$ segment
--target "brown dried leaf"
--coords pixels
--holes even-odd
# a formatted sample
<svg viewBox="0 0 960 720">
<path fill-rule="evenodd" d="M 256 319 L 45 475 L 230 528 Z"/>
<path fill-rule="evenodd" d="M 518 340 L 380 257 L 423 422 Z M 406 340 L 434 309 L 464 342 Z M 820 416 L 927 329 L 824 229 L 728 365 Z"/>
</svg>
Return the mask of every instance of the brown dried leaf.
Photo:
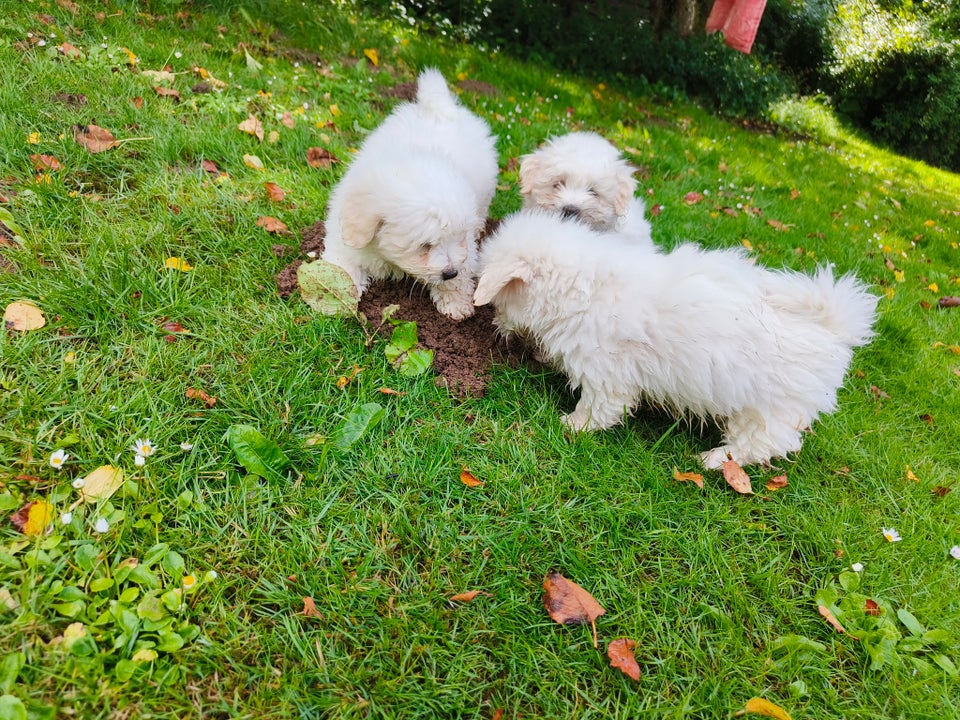
<svg viewBox="0 0 960 720">
<path fill-rule="evenodd" d="M 319 168 L 328 169 L 334 163 L 339 162 L 338 158 L 328 151 L 319 147 L 309 147 L 306 152 L 306 160 L 308 165 L 312 168 Z"/>
<path fill-rule="evenodd" d="M 30 155 L 30 161 L 34 164 L 34 168 L 38 171 L 48 170 L 57 171 L 63 168 L 63 166 L 57 158 L 51 155 L 37 154 Z"/>
<path fill-rule="evenodd" d="M 585 590 L 577 584 L 569 580 L 557 572 L 551 572 L 545 578 L 543 585 L 545 592 L 543 598 L 543 604 L 551 618 L 557 623 L 567 625 L 577 625 L 589 623 L 593 631 L 593 643 L 595 648 L 598 647 L 595 619 L 605 613 L 605 609 Z"/>
<path fill-rule="evenodd" d="M 787 487 L 788 484 L 787 475 L 779 475 L 768 480 L 765 486 L 768 491 L 775 491 Z"/>
<path fill-rule="evenodd" d="M 293 129 L 295 126 L 295 120 L 292 114 L 288 111 L 283 113 L 280 121 L 282 125 L 283 125 L 289 129 Z"/>
<path fill-rule="evenodd" d="M 5 329 L 23 332 L 30 331 L 42 328 L 46 324 L 46 320 L 41 309 L 29 301 L 16 301 L 8 304 L 4 311 L 3 319 Z"/>
<path fill-rule="evenodd" d="M 864 612 L 868 615 L 875 616 L 879 616 L 882 614 L 882 610 L 876 602 L 869 598 L 866 598 L 865 601 Z"/>
<path fill-rule="evenodd" d="M 662 213 L 663 207 L 661 204 L 655 204 L 651 206 L 649 213 L 653 217 L 659 216 Z"/>
<path fill-rule="evenodd" d="M 137 110 L 142 109 L 143 105 L 143 98 L 140 96 L 136 96 L 131 99 L 132 103 Z"/>
<path fill-rule="evenodd" d="M 269 216 L 262 216 L 256 221 L 256 225 L 263 228 L 268 232 L 279 234 L 284 234 L 288 232 L 288 226 L 284 223 L 276 218 Z"/>
<path fill-rule="evenodd" d="M 750 478 L 747 474 L 736 461 L 730 459 L 722 463 L 722 470 L 724 478 L 731 487 L 740 494 L 753 494 Z"/>
<path fill-rule="evenodd" d="M 691 191 L 684 195 L 682 199 L 682 202 L 687 205 L 693 205 L 703 201 L 705 196 L 701 193 L 695 191 Z"/>
<path fill-rule="evenodd" d="M 179 91 L 174 88 L 170 88 L 158 86 L 154 86 L 153 89 L 158 96 L 165 97 L 170 97 L 176 100 L 180 101 L 180 95 Z"/>
<path fill-rule="evenodd" d="M 825 618 L 828 623 L 839 633 L 846 633 L 845 629 L 833 614 L 826 606 L 818 605 L 818 611 L 821 616 Z"/>
<path fill-rule="evenodd" d="M 792 224 L 787 224 L 777 220 L 769 219 L 767 222 L 770 226 L 777 230 L 781 232 L 787 232 L 796 225 Z"/>
<path fill-rule="evenodd" d="M 960 297 L 956 296 L 943 296 L 938 301 L 938 306 L 941 308 L 945 308 L 956 307 L 960 306 Z"/>
<path fill-rule="evenodd" d="M 477 590 L 473 590 L 457 594 L 450 597 L 450 601 L 455 602 L 467 603 L 470 602 L 480 595 L 491 596 L 490 593 Z"/>
<path fill-rule="evenodd" d="M 280 186 L 273 182 L 266 182 L 264 185 L 268 198 L 274 202 L 281 202 L 284 200 L 286 193 Z"/>
<path fill-rule="evenodd" d="M 316 607 L 314 599 L 309 596 L 304 596 L 302 599 L 304 606 L 301 614 L 308 617 L 314 617 L 323 618 L 323 616 Z"/>
<path fill-rule="evenodd" d="M 206 159 L 201 162 L 201 166 L 203 170 L 210 174 L 214 176 L 219 176 L 220 172 L 217 164 L 210 160 Z"/>
<path fill-rule="evenodd" d="M 704 486 L 703 476 L 700 474 L 692 472 L 680 472 L 675 466 L 673 469 L 673 478 L 680 482 L 689 481 L 694 483 L 703 490 Z"/>
<path fill-rule="evenodd" d="M 480 487 L 485 485 L 485 483 L 474 476 L 468 469 L 464 468 L 461 472 L 459 478 L 463 484 L 469 487 Z"/>
<path fill-rule="evenodd" d="M 79 59 L 83 57 L 82 51 L 68 42 L 63 42 L 57 49 L 61 54 L 71 59 Z"/>
<path fill-rule="evenodd" d="M 386 395 L 401 396 L 405 395 L 407 393 L 404 391 L 398 391 L 394 389 L 387 387 L 382 387 L 378 389 L 378 393 L 379 392 Z"/>
<path fill-rule="evenodd" d="M 610 659 L 610 665 L 616 668 L 635 681 L 639 681 L 640 677 L 640 669 L 634 655 L 635 641 L 628 638 L 619 638 L 612 641 L 608 644 L 607 654 Z"/>
<path fill-rule="evenodd" d="M 799 198 L 801 196 L 801 192 L 797 189 L 795 188 L 790 190 L 790 196 L 791 200 L 795 200 Z"/>
<path fill-rule="evenodd" d="M 166 320 L 161 323 L 160 327 L 170 333 L 188 333 L 190 331 L 183 327 L 179 321 L 171 320 Z"/>
<path fill-rule="evenodd" d="M 883 400 L 890 399 L 890 395 L 875 385 L 871 385 L 870 390 L 876 400 Z"/>
<path fill-rule="evenodd" d="M 238 124 L 238 130 L 255 136 L 262 142 L 265 135 L 261 121 L 253 115 L 251 113 L 246 120 Z"/>
<path fill-rule="evenodd" d="M 211 396 L 203 390 L 188 387 L 185 394 L 188 399 L 197 399 L 204 403 L 207 408 L 213 408 L 217 402 L 217 397 Z"/>
<path fill-rule="evenodd" d="M 931 492 L 935 497 L 945 497 L 948 493 L 952 492 L 952 485 L 944 486 L 937 485 Z"/>
<path fill-rule="evenodd" d="M 74 137 L 76 142 L 82 146 L 89 152 L 93 154 L 105 151 L 114 148 L 119 144 L 111 132 L 104 128 L 94 125 L 78 125 L 74 127 L 75 132 Z"/>
</svg>

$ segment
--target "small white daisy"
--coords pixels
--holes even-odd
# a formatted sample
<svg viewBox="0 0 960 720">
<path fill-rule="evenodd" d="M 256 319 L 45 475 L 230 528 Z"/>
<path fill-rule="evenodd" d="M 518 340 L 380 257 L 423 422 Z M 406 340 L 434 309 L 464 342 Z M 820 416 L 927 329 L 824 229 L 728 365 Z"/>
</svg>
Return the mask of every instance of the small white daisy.
<svg viewBox="0 0 960 720">
<path fill-rule="evenodd" d="M 135 466 L 140 467 L 144 467 L 146 463 L 146 459 L 144 455 L 136 454 L 134 460 Z"/>
<path fill-rule="evenodd" d="M 131 448 L 137 455 L 145 458 L 151 456 L 155 451 L 155 447 L 149 439 L 143 438 L 141 439 L 137 439 Z"/>
<path fill-rule="evenodd" d="M 862 563 L 856 562 L 858 563 L 852 563 L 851 568 L 854 572 L 858 573 L 862 572 L 864 566 Z"/>
<path fill-rule="evenodd" d="M 67 525 L 71 523 L 73 516 L 72 512 L 63 512 L 60 517 L 60 521 L 62 525 Z"/>
<path fill-rule="evenodd" d="M 193 449 L 194 445 L 191 443 L 187 442 L 183 442 L 179 446 L 181 450 L 185 452 L 189 452 Z"/>
<path fill-rule="evenodd" d="M 892 528 L 882 528 L 882 533 L 884 537 L 887 541 L 892 543 L 901 541 L 902 537 L 896 529 Z"/>
<path fill-rule="evenodd" d="M 78 490 L 82 489 L 85 485 L 85 479 L 81 477 L 73 480 L 71 484 L 73 488 Z"/>
<path fill-rule="evenodd" d="M 61 470 L 66 461 L 70 456 L 64 449 L 60 449 L 51 454 L 48 462 L 51 467 L 57 470 Z"/>
<path fill-rule="evenodd" d="M 951 557 L 955 559 L 960 560 L 960 545 L 955 545 L 950 549 L 949 553 Z"/>
<path fill-rule="evenodd" d="M 96 522 L 94 528 L 96 532 L 101 534 L 106 533 L 109 529 L 109 524 L 105 518 L 99 518 Z"/>
</svg>

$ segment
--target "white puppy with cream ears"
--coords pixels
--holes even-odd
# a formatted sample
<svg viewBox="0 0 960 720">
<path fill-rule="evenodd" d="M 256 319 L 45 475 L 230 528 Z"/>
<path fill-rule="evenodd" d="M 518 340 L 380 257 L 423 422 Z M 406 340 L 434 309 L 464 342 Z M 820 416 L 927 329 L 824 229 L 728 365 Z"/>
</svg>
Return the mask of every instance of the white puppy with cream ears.
<svg viewBox="0 0 960 720">
<path fill-rule="evenodd" d="M 877 300 L 852 274 L 834 278 L 830 266 L 822 267 L 812 276 L 789 270 L 770 271 L 754 264 L 740 250 L 706 250 L 688 243 L 668 253 L 593 230 L 582 223 L 543 211 L 523 211 L 506 219 L 480 252 L 481 275 L 475 294 L 476 305 L 494 304 L 498 329 L 507 334 L 517 333 L 536 344 L 541 355 L 566 375 L 572 388 L 580 390 L 579 403 L 563 420 L 573 430 L 604 429 L 616 424 L 640 402 L 661 406 L 680 414 L 717 420 L 723 430 L 722 445 L 701 454 L 706 468 L 718 468 L 729 456 L 742 465 L 765 463 L 801 449 L 802 435 L 819 414 L 833 410 L 854 350 L 871 338 Z"/>
<path fill-rule="evenodd" d="M 329 198 L 323 259 L 343 268 L 350 274 L 360 295 L 373 279 L 411 276 L 426 285 L 438 311 L 458 321 L 474 312 L 472 300 L 477 269 L 477 237 L 485 223 L 489 206 L 495 192 L 498 169 L 496 141 L 485 121 L 461 106 L 440 73 L 430 68 L 419 75 L 416 101 L 400 105 L 368 136 Z"/>
<path fill-rule="evenodd" d="M 637 243 L 652 244 L 651 227 L 645 216 L 645 207 L 642 199 L 634 197 L 637 183 L 633 175 L 635 169 L 613 144 L 595 132 L 573 132 L 550 139 L 532 153 L 522 157 L 519 171 L 520 189 L 525 209 L 539 208 L 577 219 L 600 232 L 616 232 Z"/>
</svg>

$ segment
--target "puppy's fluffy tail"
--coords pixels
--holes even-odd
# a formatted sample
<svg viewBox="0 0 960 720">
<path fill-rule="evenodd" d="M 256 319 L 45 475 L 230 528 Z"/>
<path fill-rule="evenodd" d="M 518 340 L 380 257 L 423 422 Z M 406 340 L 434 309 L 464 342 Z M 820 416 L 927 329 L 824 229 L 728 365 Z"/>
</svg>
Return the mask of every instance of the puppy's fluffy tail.
<svg viewBox="0 0 960 720">
<path fill-rule="evenodd" d="M 789 272 L 777 273 L 777 278 L 766 288 L 768 298 L 777 305 L 791 312 L 806 315 L 834 334 L 841 343 L 852 347 L 866 344 L 872 337 L 878 299 L 852 273 L 834 279 L 832 265 L 820 267 L 812 277 L 799 273 Z"/>
<path fill-rule="evenodd" d="M 428 112 L 440 118 L 450 117 L 459 106 L 456 98 L 451 92 L 443 75 L 437 69 L 429 68 L 420 73 L 418 79 L 417 104 L 421 106 Z"/>
</svg>

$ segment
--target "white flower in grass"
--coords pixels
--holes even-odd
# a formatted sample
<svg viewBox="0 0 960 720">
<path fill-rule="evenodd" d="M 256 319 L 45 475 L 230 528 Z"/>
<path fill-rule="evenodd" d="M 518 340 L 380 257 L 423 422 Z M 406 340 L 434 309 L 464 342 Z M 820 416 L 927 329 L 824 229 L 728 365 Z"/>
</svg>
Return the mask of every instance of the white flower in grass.
<svg viewBox="0 0 960 720">
<path fill-rule="evenodd" d="M 109 529 L 109 524 L 105 518 L 99 518 L 96 522 L 94 528 L 96 532 L 101 534 L 106 533 Z"/>
<path fill-rule="evenodd" d="M 137 456 L 145 458 L 154 454 L 156 449 L 150 440 L 145 438 L 137 439 L 131 448 Z"/>
<path fill-rule="evenodd" d="M 137 467 L 141 467 L 145 466 L 146 462 L 146 458 L 142 455 L 137 454 L 134 459 L 134 462 Z"/>
<path fill-rule="evenodd" d="M 188 442 L 184 442 L 179 445 L 180 449 L 184 452 L 189 452 L 193 450 L 194 445 Z"/>
<path fill-rule="evenodd" d="M 183 577 L 182 583 L 183 589 L 188 591 L 193 589 L 197 584 L 197 580 L 195 576 L 191 574 L 188 574 Z"/>
<path fill-rule="evenodd" d="M 892 543 L 901 541 L 902 537 L 896 529 L 892 528 L 882 528 L 882 533 L 884 537 L 887 541 Z"/>
<path fill-rule="evenodd" d="M 955 559 L 960 560 L 960 545 L 955 545 L 950 549 L 949 553 L 951 557 Z"/>
<path fill-rule="evenodd" d="M 67 525 L 71 523 L 73 516 L 72 512 L 63 512 L 60 517 L 60 521 L 62 525 Z"/>
<path fill-rule="evenodd" d="M 858 573 L 862 572 L 864 566 L 862 563 L 856 562 L 858 563 L 852 563 L 851 568 L 854 572 Z"/>
<path fill-rule="evenodd" d="M 61 470 L 66 461 L 70 456 L 64 449 L 60 449 L 51 454 L 48 462 L 51 467 L 57 470 Z"/>
<path fill-rule="evenodd" d="M 73 480 L 71 484 L 74 489 L 81 490 L 85 485 L 85 478 L 80 477 Z"/>
</svg>

